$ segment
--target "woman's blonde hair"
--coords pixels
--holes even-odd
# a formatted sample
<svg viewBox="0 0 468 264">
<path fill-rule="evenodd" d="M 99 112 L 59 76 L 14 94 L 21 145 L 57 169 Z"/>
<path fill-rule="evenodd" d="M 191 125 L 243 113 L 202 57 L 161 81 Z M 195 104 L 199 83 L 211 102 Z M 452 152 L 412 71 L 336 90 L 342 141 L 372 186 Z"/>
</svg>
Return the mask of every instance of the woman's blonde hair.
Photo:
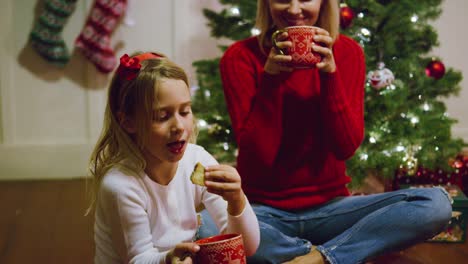
<svg viewBox="0 0 468 264">
<path fill-rule="evenodd" d="M 98 198 L 97 194 L 103 177 L 111 168 L 116 167 L 136 175 L 145 170 L 146 162 L 141 151 L 147 142 L 155 108 L 158 100 L 157 96 L 161 79 L 169 79 L 182 80 L 189 87 L 187 75 L 182 68 L 161 55 L 161 57 L 144 60 L 140 62 L 141 68 L 134 79 L 128 80 L 116 71 L 109 88 L 107 104 L 104 115 L 103 128 L 100 136 L 90 157 L 89 169 L 93 182 L 93 188 L 89 190 L 91 203 L 87 213 L 92 211 Z M 122 126 L 122 117 L 131 119 L 136 129 L 136 134 L 129 134 Z M 197 131 L 194 117 L 194 129 L 190 142 L 195 142 Z M 136 53 L 133 57 L 142 53 Z"/>
<path fill-rule="evenodd" d="M 262 52 L 265 52 L 264 48 L 270 46 L 270 38 L 273 32 L 278 29 L 274 24 L 272 18 L 268 1 L 271 0 L 257 0 L 257 4 L 256 27 L 260 32 L 258 39 Z M 322 0 L 318 20 L 315 26 L 320 27 L 328 31 L 334 42 L 339 34 L 339 0 Z"/>
</svg>

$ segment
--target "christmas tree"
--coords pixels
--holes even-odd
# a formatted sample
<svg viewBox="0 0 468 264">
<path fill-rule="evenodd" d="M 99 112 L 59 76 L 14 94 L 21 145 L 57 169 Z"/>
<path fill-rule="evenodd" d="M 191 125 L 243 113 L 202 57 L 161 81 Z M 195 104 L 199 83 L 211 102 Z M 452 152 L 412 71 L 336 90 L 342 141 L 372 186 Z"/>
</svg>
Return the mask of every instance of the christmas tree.
<svg viewBox="0 0 468 264">
<path fill-rule="evenodd" d="M 392 178 L 397 170 L 403 170 L 409 175 L 414 175 L 419 166 L 430 169 L 439 168 L 450 170 L 448 160 L 456 156 L 465 144 L 461 139 L 456 139 L 451 136 L 451 126 L 457 121 L 447 115 L 445 105 L 441 98 L 456 94 L 460 91 L 461 72 L 445 67 L 440 58 L 429 56 L 431 49 L 438 45 L 437 34 L 429 22 L 438 18 L 441 12 L 441 0 L 402 0 L 398 1 L 384 0 L 348 0 L 341 3 L 340 22 L 342 33 L 354 38 L 364 49 L 368 74 L 368 81 L 365 88 L 365 139 L 353 157 L 347 161 L 348 173 L 352 178 L 355 186 L 360 184 L 369 173 L 385 178 Z M 194 109 L 199 119 L 200 134 L 198 143 L 216 156 L 221 162 L 235 162 L 236 147 L 224 99 L 223 91 L 218 69 L 219 58 L 193 62 L 196 68 L 199 87 L 194 97 Z M 207 9 L 203 10 L 213 37 L 219 39 L 240 40 L 258 33 L 255 27 L 256 0 L 219 0 L 226 7 L 219 12 Z M 219 46 L 223 51 L 226 46 Z"/>
</svg>

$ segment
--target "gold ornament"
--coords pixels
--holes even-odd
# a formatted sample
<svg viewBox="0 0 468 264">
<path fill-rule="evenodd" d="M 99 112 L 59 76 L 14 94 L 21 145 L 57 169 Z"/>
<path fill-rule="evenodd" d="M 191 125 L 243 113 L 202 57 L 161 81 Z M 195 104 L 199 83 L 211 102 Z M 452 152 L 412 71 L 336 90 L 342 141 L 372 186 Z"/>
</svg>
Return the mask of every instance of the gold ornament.
<svg viewBox="0 0 468 264">
<path fill-rule="evenodd" d="M 406 170 L 408 176 L 413 176 L 416 174 L 418 165 L 418 159 L 410 152 L 411 153 L 407 153 L 403 159 L 404 164 L 401 167 L 401 168 Z"/>
<path fill-rule="evenodd" d="M 212 124 L 208 129 L 208 133 L 211 135 L 218 134 L 222 129 L 222 128 L 219 124 L 215 123 L 216 124 Z"/>
</svg>

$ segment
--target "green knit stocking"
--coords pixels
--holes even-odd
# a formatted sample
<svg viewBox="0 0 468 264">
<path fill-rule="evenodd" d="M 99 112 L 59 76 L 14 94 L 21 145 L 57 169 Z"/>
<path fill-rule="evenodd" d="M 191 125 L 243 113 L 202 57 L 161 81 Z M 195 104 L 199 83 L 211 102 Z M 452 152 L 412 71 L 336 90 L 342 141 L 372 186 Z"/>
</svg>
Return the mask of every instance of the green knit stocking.
<svg viewBox="0 0 468 264">
<path fill-rule="evenodd" d="M 63 28 L 69 17 L 75 9 L 76 3 L 77 0 L 45 0 L 44 8 L 30 35 L 32 46 L 44 59 L 56 65 L 63 67 L 70 59 L 70 53 L 63 39 L 62 34 Z"/>
</svg>

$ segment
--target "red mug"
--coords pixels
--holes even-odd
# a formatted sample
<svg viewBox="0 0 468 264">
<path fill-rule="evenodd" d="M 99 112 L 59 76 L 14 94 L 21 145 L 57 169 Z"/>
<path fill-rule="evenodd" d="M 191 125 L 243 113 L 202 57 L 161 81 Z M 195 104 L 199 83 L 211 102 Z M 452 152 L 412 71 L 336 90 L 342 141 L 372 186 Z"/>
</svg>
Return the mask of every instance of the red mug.
<svg viewBox="0 0 468 264">
<path fill-rule="evenodd" d="M 200 246 L 200 250 L 196 253 L 195 258 L 195 263 L 198 264 L 246 264 L 246 257 L 244 249 L 243 239 L 241 234 L 223 234 L 215 236 L 204 238 L 194 242 Z"/>
<path fill-rule="evenodd" d="M 314 67 L 317 63 L 321 61 L 321 55 L 317 53 L 312 50 L 313 45 L 316 45 L 313 39 L 315 35 L 317 27 L 309 26 L 293 26 L 287 27 L 275 31 L 272 36 L 272 42 L 274 47 L 278 50 L 280 54 L 286 54 L 292 56 L 292 60 L 290 65 L 295 68 L 309 68 Z M 276 38 L 278 34 L 282 33 L 287 31 L 288 35 L 288 40 L 292 42 L 292 47 L 287 48 L 285 51 L 277 47 L 277 42 Z"/>
</svg>

